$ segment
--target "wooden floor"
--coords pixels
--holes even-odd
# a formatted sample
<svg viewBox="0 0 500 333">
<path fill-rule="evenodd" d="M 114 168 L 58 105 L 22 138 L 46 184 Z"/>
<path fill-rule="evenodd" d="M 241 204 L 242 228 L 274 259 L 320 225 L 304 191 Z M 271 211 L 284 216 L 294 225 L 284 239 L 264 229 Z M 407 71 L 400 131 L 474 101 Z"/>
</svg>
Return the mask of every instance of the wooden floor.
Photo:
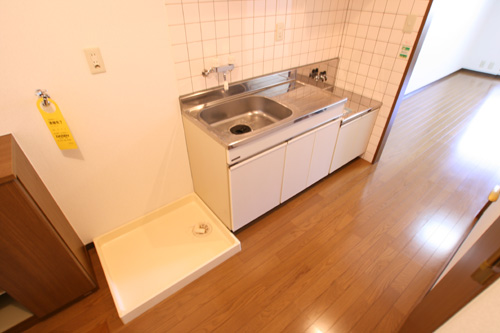
<svg viewBox="0 0 500 333">
<path fill-rule="evenodd" d="M 403 102 L 380 162 L 373 166 L 360 159 L 356 160 L 292 199 L 237 234 L 242 244 L 241 252 L 127 325 L 123 325 L 118 318 L 95 251 L 90 251 L 101 289 L 83 300 L 33 327 L 30 332 L 326 332 L 395 332 L 417 301 L 429 287 L 445 263 L 458 239 L 483 204 L 494 185 L 500 182 L 498 147 L 491 148 L 484 142 L 475 141 L 478 137 L 483 140 L 489 135 L 485 130 L 499 111 L 487 107 L 496 96 L 500 96 L 499 80 L 462 72 L 409 97 Z"/>
</svg>

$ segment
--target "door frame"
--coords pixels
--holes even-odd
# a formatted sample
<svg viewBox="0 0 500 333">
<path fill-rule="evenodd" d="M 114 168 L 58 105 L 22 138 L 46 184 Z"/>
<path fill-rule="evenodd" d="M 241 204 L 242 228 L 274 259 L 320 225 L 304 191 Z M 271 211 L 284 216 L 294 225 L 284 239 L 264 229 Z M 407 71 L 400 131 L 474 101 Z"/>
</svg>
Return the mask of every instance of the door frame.
<svg viewBox="0 0 500 333">
<path fill-rule="evenodd" d="M 406 89 L 415 66 L 430 26 L 432 19 L 432 15 L 431 8 L 434 0 L 429 0 L 429 4 L 423 17 L 423 23 L 420 28 L 416 39 L 416 43 L 410 54 L 409 60 L 404 73 L 396 95 L 396 98 L 389 113 L 388 120 L 385 125 L 371 164 L 377 163 L 380 159 L 394 122 L 401 103 L 404 98 Z"/>
</svg>

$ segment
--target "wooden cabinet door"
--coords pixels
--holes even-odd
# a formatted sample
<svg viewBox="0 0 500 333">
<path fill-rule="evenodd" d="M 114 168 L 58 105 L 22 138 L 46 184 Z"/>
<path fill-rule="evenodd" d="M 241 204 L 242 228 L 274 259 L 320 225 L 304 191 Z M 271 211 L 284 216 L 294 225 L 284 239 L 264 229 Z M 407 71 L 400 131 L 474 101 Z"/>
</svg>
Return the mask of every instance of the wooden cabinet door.
<svg viewBox="0 0 500 333">
<path fill-rule="evenodd" d="M 312 154 L 315 138 L 315 132 L 311 131 L 289 141 L 286 148 L 286 152 L 285 165 L 283 175 L 283 182 L 281 198 L 282 203 L 306 188 Z"/>
<path fill-rule="evenodd" d="M 231 204 L 232 222 L 232 230 L 235 231 L 276 206 L 280 203 L 280 198 L 286 145 L 285 143 L 233 166 L 229 169 L 230 177 Z"/>
<path fill-rule="evenodd" d="M 325 124 L 315 131 L 315 138 L 307 181 L 307 187 L 308 187 L 328 175 L 337 139 L 341 120 L 339 120 Z"/>
<path fill-rule="evenodd" d="M 0 285 L 10 295 L 27 308 L 38 317 L 43 317 L 87 293 L 96 287 L 75 257 L 46 218 L 18 180 L 13 180 L 0 185 Z"/>
</svg>

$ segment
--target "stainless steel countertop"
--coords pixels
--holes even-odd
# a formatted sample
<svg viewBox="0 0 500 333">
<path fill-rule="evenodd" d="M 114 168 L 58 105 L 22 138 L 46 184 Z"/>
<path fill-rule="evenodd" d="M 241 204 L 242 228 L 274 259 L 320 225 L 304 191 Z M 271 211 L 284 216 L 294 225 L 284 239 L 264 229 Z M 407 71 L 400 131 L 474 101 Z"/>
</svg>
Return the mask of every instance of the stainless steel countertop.
<svg viewBox="0 0 500 333">
<path fill-rule="evenodd" d="M 378 101 L 337 87 L 332 87 L 326 90 L 333 91 L 333 94 L 340 96 L 346 97 L 347 101 L 344 107 L 345 111 L 342 123 L 345 124 L 353 120 L 358 118 L 367 113 L 378 109 L 381 107 L 382 103 Z"/>
<path fill-rule="evenodd" d="M 293 113 L 289 117 L 260 129 L 245 134 L 235 135 L 228 131 L 223 133 L 216 131 L 209 125 L 204 122 L 200 117 L 200 113 L 203 109 L 203 105 L 199 108 L 193 108 L 182 111 L 186 118 L 193 122 L 221 144 L 229 149 L 254 140 L 263 137 L 271 131 L 281 129 L 290 126 L 304 118 L 309 117 L 319 111 L 323 111 L 326 108 L 345 102 L 347 98 L 338 96 L 332 93 L 310 85 L 306 85 L 293 81 L 287 83 L 272 87 L 253 94 L 267 97 L 291 109 Z M 340 111 L 338 116 L 334 116 L 332 119 L 342 116 Z"/>
</svg>

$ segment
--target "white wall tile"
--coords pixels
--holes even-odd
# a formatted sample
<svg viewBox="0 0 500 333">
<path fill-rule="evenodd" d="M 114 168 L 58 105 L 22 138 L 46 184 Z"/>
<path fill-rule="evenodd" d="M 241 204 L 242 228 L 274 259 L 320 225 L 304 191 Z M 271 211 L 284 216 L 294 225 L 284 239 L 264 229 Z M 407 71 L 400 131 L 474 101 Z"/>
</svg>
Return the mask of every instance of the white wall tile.
<svg viewBox="0 0 500 333">
<path fill-rule="evenodd" d="M 204 77 L 201 75 L 196 75 L 198 76 L 193 76 L 192 79 L 193 91 L 197 91 L 206 89 L 206 82 L 205 77 Z"/>
<path fill-rule="evenodd" d="M 228 2 L 226 1 L 217 1 L 215 2 L 214 3 L 214 10 L 215 20 L 228 20 L 229 16 L 228 15 Z"/>
<path fill-rule="evenodd" d="M 242 17 L 242 1 L 231 1 L 229 2 L 228 3 L 228 13 L 229 19 L 237 19 Z"/>
<path fill-rule="evenodd" d="M 240 36 L 233 36 L 235 37 L 230 37 L 230 52 L 232 53 L 241 52 L 242 48 L 242 37 Z"/>
<path fill-rule="evenodd" d="M 264 62 L 270 60 L 272 60 L 274 56 L 274 48 L 273 46 L 269 46 L 264 48 Z"/>
<path fill-rule="evenodd" d="M 201 25 L 202 38 L 204 41 L 207 40 L 215 39 L 216 37 L 216 33 L 215 22 L 202 22 Z"/>
<path fill-rule="evenodd" d="M 254 1 L 242 1 L 242 17 L 245 18 L 253 18 L 254 14 Z"/>
<path fill-rule="evenodd" d="M 254 33 L 260 33 L 265 31 L 265 18 L 263 17 L 257 17 L 255 18 L 254 19 Z"/>
<path fill-rule="evenodd" d="M 265 43 L 264 41 L 264 46 L 270 46 L 274 45 L 275 41 L 274 42 L 275 33 L 273 32 L 266 32 L 264 35 Z"/>
<path fill-rule="evenodd" d="M 205 58 L 210 57 L 215 57 L 217 54 L 217 46 L 216 41 L 214 38 L 213 40 L 209 40 L 203 41 L 203 55 Z"/>
<path fill-rule="evenodd" d="M 400 0 L 387 0 L 387 4 L 385 10 L 386 13 L 394 13 L 394 14 L 398 12 L 399 4 Z"/>
<path fill-rule="evenodd" d="M 253 62 L 253 50 L 247 50 L 242 52 L 242 65 L 251 65 Z"/>
<path fill-rule="evenodd" d="M 260 48 L 264 47 L 265 41 L 265 34 L 263 33 L 257 33 L 259 34 L 254 34 L 254 39 L 253 44 L 254 42 L 254 48 Z"/>
<path fill-rule="evenodd" d="M 205 22 L 214 21 L 215 17 L 214 8 L 214 3 L 212 2 L 207 2 L 205 3 L 200 3 L 199 5 L 200 19 L 201 22 Z"/>
<path fill-rule="evenodd" d="M 254 34 L 253 33 L 253 25 L 254 23 L 253 18 L 243 18 L 241 22 L 241 29 L 242 35 Z"/>
<path fill-rule="evenodd" d="M 242 50 L 252 50 L 254 47 L 254 42 L 253 44 L 254 36 L 252 35 L 244 35 L 242 38 Z"/>
<path fill-rule="evenodd" d="M 387 4 L 387 0 L 375 0 L 374 2 L 373 11 L 376 12 L 382 13 L 385 12 L 385 8 Z"/>
<path fill-rule="evenodd" d="M 194 42 L 192 43 L 188 43 L 188 50 L 189 58 L 190 60 L 203 58 L 203 52 L 202 43 L 200 42 Z"/>
<path fill-rule="evenodd" d="M 241 36 L 242 34 L 242 20 L 240 19 L 231 19 L 233 20 L 229 20 L 229 32 L 231 37 L 236 36 Z"/>
<path fill-rule="evenodd" d="M 266 16 L 275 15 L 276 15 L 277 0 L 266 0 Z"/>
<path fill-rule="evenodd" d="M 253 68 L 253 72 L 254 76 L 259 76 L 263 75 L 264 71 L 262 70 L 264 69 L 263 66 L 264 65 L 263 62 L 258 62 L 260 63 L 254 63 Z"/>
<path fill-rule="evenodd" d="M 227 20 L 220 20 L 222 21 L 217 21 L 215 22 L 216 30 L 216 37 L 218 38 L 229 37 L 229 21 Z"/>
<path fill-rule="evenodd" d="M 266 1 L 264 0 L 255 0 L 254 3 L 254 17 L 260 17 L 265 16 L 266 6 Z"/>
<path fill-rule="evenodd" d="M 400 14 L 406 15 L 410 14 L 413 6 L 414 0 L 401 0 L 399 5 L 398 12 Z"/>
<path fill-rule="evenodd" d="M 395 21 L 396 16 L 395 14 L 391 14 L 385 13 L 383 16 L 381 27 L 388 28 L 392 28 Z"/>
<path fill-rule="evenodd" d="M 228 54 L 229 52 L 229 38 L 217 38 L 217 54 L 220 55 Z"/>
<path fill-rule="evenodd" d="M 276 21 L 276 17 L 274 16 L 267 16 L 265 19 L 265 31 L 270 32 L 268 31 L 273 31 L 274 33 L 275 29 Z"/>
<path fill-rule="evenodd" d="M 254 63 L 259 63 L 264 61 L 264 48 L 254 48 L 254 50 L 253 59 Z"/>
<path fill-rule="evenodd" d="M 203 61 L 203 58 L 199 58 L 201 59 L 191 60 L 189 63 L 189 68 L 193 77 L 201 76 L 201 73 L 205 67 L 205 65 Z M 196 88 L 193 83 L 193 89 L 197 89 Z"/>
<path fill-rule="evenodd" d="M 184 21 L 186 24 L 189 23 L 196 23 L 200 22 L 200 18 L 199 9 L 198 3 L 190 3 L 186 4 L 182 4 L 184 16 Z"/>
<path fill-rule="evenodd" d="M 202 40 L 201 27 L 200 23 L 195 23 L 193 24 L 187 24 L 185 25 L 186 33 L 186 38 L 188 43 L 193 42 L 200 41 Z"/>
<path fill-rule="evenodd" d="M 253 65 L 251 64 L 249 65 L 244 65 L 242 69 L 242 79 L 246 79 L 250 78 L 254 76 L 253 71 Z"/>
</svg>

